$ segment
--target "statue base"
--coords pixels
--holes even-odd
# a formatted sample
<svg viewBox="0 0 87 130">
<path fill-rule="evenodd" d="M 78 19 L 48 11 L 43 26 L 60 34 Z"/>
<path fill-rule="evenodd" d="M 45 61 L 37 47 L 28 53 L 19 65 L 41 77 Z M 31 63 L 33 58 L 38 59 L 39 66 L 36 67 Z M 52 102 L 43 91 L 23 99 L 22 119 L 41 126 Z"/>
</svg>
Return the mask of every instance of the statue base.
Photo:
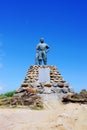
<svg viewBox="0 0 87 130">
<path fill-rule="evenodd" d="M 74 92 L 72 88 L 70 88 L 68 83 L 64 80 L 62 76 L 59 72 L 56 66 L 48 65 L 44 66 L 46 65 L 37 66 L 39 65 L 33 65 L 35 66 L 30 66 L 30 68 L 29 68 L 24 80 L 20 87 L 17 91 L 18 94 L 25 94 L 25 92 L 29 94 L 32 94 L 30 93 L 35 94 L 42 95 L 42 97 L 45 97 L 49 95 L 50 94 L 52 94 L 48 97 L 52 97 L 54 96 L 55 98 L 59 96 L 60 97 L 65 95 L 63 94 L 72 93 Z"/>
<path fill-rule="evenodd" d="M 39 82 L 49 82 L 54 83 L 52 82 L 59 83 L 57 82 L 65 83 L 66 82 L 63 78 L 61 74 L 59 72 L 56 66 L 50 65 L 39 65 L 41 66 L 37 65 L 33 65 L 35 66 L 30 66 L 30 68 L 29 68 L 24 80 L 24 82 L 29 82 L 30 83 L 38 81 Z"/>
</svg>

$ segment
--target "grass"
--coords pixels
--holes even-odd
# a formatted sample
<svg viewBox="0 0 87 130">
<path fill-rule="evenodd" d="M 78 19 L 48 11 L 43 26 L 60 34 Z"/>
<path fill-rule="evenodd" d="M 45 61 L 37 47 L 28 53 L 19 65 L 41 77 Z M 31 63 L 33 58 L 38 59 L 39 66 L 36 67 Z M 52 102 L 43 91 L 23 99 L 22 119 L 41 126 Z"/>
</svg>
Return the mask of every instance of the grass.
<svg viewBox="0 0 87 130">
<path fill-rule="evenodd" d="M 0 101 L 0 106 L 4 104 L 2 103 L 4 102 Z"/>
<path fill-rule="evenodd" d="M 2 94 L 0 94 L 0 99 L 8 97 L 12 97 L 16 92 L 15 89 L 14 91 L 12 91 Z"/>
</svg>

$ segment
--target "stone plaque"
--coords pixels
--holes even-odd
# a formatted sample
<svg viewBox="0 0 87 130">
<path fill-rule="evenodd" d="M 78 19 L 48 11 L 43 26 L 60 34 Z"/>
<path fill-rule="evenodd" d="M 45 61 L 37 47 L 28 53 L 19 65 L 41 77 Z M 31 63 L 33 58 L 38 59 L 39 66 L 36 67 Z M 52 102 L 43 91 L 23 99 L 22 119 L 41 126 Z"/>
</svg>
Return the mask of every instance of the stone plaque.
<svg viewBox="0 0 87 130">
<path fill-rule="evenodd" d="M 39 78 L 38 76 L 39 82 L 50 82 L 50 68 L 39 68 L 39 76 L 38 74 Z"/>
</svg>

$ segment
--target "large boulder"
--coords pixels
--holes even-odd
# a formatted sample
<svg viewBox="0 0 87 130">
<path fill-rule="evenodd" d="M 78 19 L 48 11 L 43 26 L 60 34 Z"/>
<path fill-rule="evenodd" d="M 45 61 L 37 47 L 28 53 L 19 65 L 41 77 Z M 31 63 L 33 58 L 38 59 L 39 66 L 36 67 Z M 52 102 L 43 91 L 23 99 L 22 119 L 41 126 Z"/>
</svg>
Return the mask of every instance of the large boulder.
<svg viewBox="0 0 87 130">
<path fill-rule="evenodd" d="M 41 86 L 42 85 L 38 82 L 32 82 L 34 83 L 30 83 L 31 87 L 36 88 Z"/>
<path fill-rule="evenodd" d="M 58 87 L 63 88 L 64 87 L 64 83 L 60 82 L 58 82 Z"/>
<path fill-rule="evenodd" d="M 49 82 L 45 82 L 44 85 L 46 87 L 51 87 L 53 85 Z"/>
<path fill-rule="evenodd" d="M 63 86 L 62 91 L 64 94 L 69 92 L 68 89 L 69 88 L 64 87 Z"/>
<path fill-rule="evenodd" d="M 25 91 L 28 93 L 36 94 L 37 90 L 36 88 L 27 88 Z"/>
<path fill-rule="evenodd" d="M 21 87 L 30 87 L 30 84 L 28 83 L 23 83 L 22 82 Z"/>
</svg>

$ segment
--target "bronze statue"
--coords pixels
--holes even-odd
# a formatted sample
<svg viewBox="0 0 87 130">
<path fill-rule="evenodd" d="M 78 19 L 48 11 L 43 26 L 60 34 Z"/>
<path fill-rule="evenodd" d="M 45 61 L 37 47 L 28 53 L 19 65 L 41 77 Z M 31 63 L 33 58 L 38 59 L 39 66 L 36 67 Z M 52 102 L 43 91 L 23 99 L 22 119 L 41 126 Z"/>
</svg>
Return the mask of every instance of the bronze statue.
<svg viewBox="0 0 87 130">
<path fill-rule="evenodd" d="M 48 52 L 50 47 L 48 47 L 50 46 L 45 43 L 44 42 L 44 38 L 41 38 L 40 41 L 41 42 L 37 45 L 36 50 L 36 62 L 35 60 L 36 64 L 37 65 L 41 65 L 42 63 L 43 60 L 44 65 L 47 65 L 47 52 Z"/>
</svg>

